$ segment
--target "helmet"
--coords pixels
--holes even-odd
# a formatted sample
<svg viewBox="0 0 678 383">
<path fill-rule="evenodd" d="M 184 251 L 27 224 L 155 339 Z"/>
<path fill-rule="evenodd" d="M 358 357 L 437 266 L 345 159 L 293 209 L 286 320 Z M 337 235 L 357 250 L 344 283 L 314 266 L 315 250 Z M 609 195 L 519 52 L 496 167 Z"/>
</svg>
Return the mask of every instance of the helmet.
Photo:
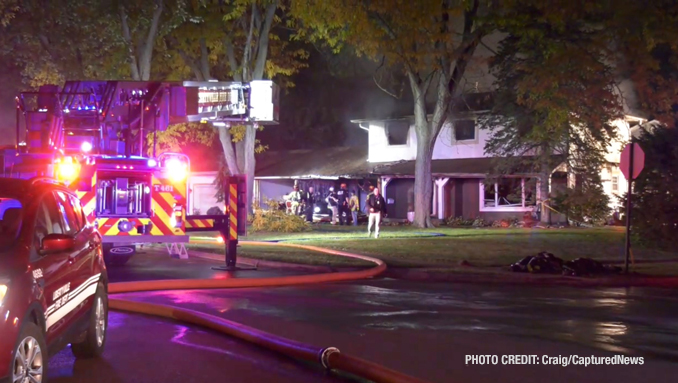
<svg viewBox="0 0 678 383">
<path fill-rule="evenodd" d="M 334 190 L 334 187 L 330 187 L 329 190 L 331 192 L 335 191 Z"/>
<path fill-rule="evenodd" d="M 344 183 L 343 183 L 339 186 L 342 188 L 346 188 L 348 186 Z"/>
</svg>

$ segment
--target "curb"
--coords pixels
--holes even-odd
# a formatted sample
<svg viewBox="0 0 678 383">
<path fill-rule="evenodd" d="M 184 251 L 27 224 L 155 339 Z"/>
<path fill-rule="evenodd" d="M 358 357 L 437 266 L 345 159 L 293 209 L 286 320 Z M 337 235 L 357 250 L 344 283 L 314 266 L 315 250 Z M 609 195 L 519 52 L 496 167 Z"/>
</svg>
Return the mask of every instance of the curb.
<svg viewBox="0 0 678 383">
<path fill-rule="evenodd" d="M 460 273 L 440 272 L 411 269 L 400 269 L 391 267 L 385 272 L 383 276 L 398 279 L 416 281 L 457 283 L 500 284 L 515 284 L 545 286 L 563 286 L 588 288 L 593 287 L 649 287 L 678 288 L 678 277 L 652 277 L 633 275 L 628 277 L 624 276 L 604 277 L 575 277 L 552 275 L 536 275 L 524 273 L 508 274 L 492 274 L 488 275 L 476 273 Z"/>
</svg>

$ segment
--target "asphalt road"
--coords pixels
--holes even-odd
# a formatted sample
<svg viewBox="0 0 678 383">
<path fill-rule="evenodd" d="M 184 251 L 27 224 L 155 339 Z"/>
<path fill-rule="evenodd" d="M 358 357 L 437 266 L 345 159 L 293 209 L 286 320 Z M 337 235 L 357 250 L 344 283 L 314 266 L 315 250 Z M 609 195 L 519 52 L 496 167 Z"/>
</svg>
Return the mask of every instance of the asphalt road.
<svg viewBox="0 0 678 383">
<path fill-rule="evenodd" d="M 347 353 L 374 361 L 432 382 L 623 382 L 674 382 L 678 371 L 678 294 L 671 290 L 635 289 L 591 289 L 469 285 L 410 282 L 382 279 L 369 281 L 283 288 L 181 291 L 124 294 L 129 299 L 177 305 L 199 310 L 243 323 L 265 331 L 322 347 L 334 346 Z M 113 314 L 108 346 L 103 360 L 73 364 L 65 350 L 50 364 L 55 366 L 50 374 L 60 382 L 208 381 L 250 382 L 277 381 L 341 381 L 340 377 L 325 377 L 322 372 L 223 336 L 135 315 Z M 197 259 L 177 260 L 155 254 L 140 254 L 124 267 L 108 270 L 112 281 L 141 279 L 214 277 L 218 278 L 280 275 L 276 270 L 241 271 L 230 275 L 210 269 L 211 263 Z M 549 356 L 643 356 L 643 365 L 556 366 L 552 365 L 465 365 L 465 355 L 514 355 Z"/>
</svg>

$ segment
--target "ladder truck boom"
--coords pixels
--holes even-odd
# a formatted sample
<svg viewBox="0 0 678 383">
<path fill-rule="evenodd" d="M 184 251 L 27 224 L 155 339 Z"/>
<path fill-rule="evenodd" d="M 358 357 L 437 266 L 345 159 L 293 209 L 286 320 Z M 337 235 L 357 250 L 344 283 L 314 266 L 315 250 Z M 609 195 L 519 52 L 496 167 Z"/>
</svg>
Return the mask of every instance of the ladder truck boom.
<svg viewBox="0 0 678 383">
<path fill-rule="evenodd" d="M 217 125 L 244 123 L 278 124 L 279 87 L 271 81 L 237 82 L 67 81 L 62 88 L 52 85 L 41 86 L 38 92 L 23 92 L 17 98 L 17 141 L 15 146 L 2 151 L 2 169 L 4 177 L 30 178 L 37 176 L 53 177 L 67 184 L 78 193 L 89 220 L 98 226 L 103 237 L 108 258 L 126 262 L 140 243 L 182 244 L 188 242 L 185 223 L 187 202 L 189 198 L 188 181 L 190 161 L 186 155 L 179 153 L 156 153 L 157 133 L 165 131 L 169 125 L 184 122 L 210 121 Z"/>
</svg>

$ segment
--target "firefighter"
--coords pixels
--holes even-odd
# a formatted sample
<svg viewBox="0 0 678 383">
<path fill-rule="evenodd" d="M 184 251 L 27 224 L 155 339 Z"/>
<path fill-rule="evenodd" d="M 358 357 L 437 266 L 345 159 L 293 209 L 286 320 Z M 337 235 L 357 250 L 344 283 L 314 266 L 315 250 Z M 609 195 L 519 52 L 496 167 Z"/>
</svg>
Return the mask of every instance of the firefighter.
<svg viewBox="0 0 678 383">
<path fill-rule="evenodd" d="M 294 185 L 293 191 L 284 197 L 285 201 L 286 201 L 287 211 L 288 214 L 293 214 L 297 215 L 299 212 L 299 206 L 302 199 L 302 196 L 300 191 L 298 185 Z"/>
<path fill-rule="evenodd" d="M 338 209 L 338 205 L 339 201 L 335 192 L 334 191 L 334 187 L 330 187 L 329 189 L 329 193 L 326 199 L 326 201 L 332 212 L 332 225 L 336 225 L 338 221 L 338 216 L 339 214 Z"/>
<path fill-rule="evenodd" d="M 347 189 L 347 185 L 344 183 L 342 183 L 339 190 L 337 191 L 338 207 L 339 221 L 340 225 L 344 225 L 344 224 L 348 225 L 348 217 L 350 216 L 350 212 L 348 204 L 349 198 L 349 193 Z"/>
<path fill-rule="evenodd" d="M 353 226 L 357 226 L 358 224 L 358 213 L 360 210 L 360 202 L 356 194 L 356 190 L 352 190 L 351 195 L 351 197 L 349 201 L 349 208 L 351 212 L 353 224 Z"/>
<path fill-rule="evenodd" d="M 381 219 L 387 215 L 386 207 L 386 203 L 383 197 L 380 193 L 378 188 L 375 188 L 372 194 L 368 198 L 366 204 L 369 210 L 368 233 L 368 237 L 370 236 L 372 225 L 375 224 L 375 238 L 379 238 L 379 234 Z"/>
<path fill-rule="evenodd" d="M 305 204 L 305 211 L 306 221 L 313 223 L 313 215 L 315 204 L 315 200 L 314 189 L 311 185 L 306 192 L 302 193 L 302 200 Z"/>
</svg>

